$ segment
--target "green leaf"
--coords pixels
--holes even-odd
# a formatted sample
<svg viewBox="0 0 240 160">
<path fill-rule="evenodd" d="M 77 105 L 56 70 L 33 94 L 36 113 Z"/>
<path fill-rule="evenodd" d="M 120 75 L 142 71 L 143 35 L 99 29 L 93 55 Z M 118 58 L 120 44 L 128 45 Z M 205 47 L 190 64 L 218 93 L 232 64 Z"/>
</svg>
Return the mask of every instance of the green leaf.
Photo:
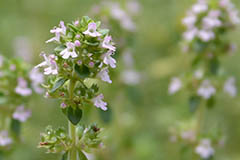
<svg viewBox="0 0 240 160">
<path fill-rule="evenodd" d="M 76 73 L 79 78 L 84 79 L 88 77 L 89 77 L 90 73 L 89 68 L 87 66 L 83 65 L 80 66 L 76 64 L 74 68 Z"/>
<path fill-rule="evenodd" d="M 79 159 L 82 160 L 88 160 L 84 153 L 80 150 L 78 150 L 79 155 Z"/>
<path fill-rule="evenodd" d="M 73 125 L 77 125 L 81 119 L 82 117 L 82 110 L 78 108 L 74 109 L 72 107 L 68 107 L 67 114 L 67 116 L 69 120 Z"/>
<path fill-rule="evenodd" d="M 90 46 L 98 46 L 99 44 L 99 42 L 90 42 L 86 40 L 82 42 Z"/>
<path fill-rule="evenodd" d="M 62 156 L 61 160 L 67 160 L 68 154 L 68 152 L 65 152 Z"/>
<path fill-rule="evenodd" d="M 79 31 L 78 30 L 78 28 L 72 24 L 68 24 L 69 29 L 70 28 L 75 32 Z"/>
<path fill-rule="evenodd" d="M 59 45 L 61 46 L 58 46 L 53 50 L 58 53 L 65 49 L 66 47 L 63 45 Z"/>
<path fill-rule="evenodd" d="M 99 113 L 100 117 L 104 123 L 110 123 L 112 119 L 112 111 L 110 107 L 108 105 L 108 109 L 109 110 L 105 111 L 99 109 Z"/>
<path fill-rule="evenodd" d="M 20 121 L 13 119 L 11 121 L 11 130 L 17 138 L 18 137 L 19 137 L 21 129 L 21 125 Z"/>
<path fill-rule="evenodd" d="M 103 36 L 108 34 L 109 33 L 109 29 L 101 29 L 100 28 L 99 33 L 101 33 Z"/>
<path fill-rule="evenodd" d="M 191 96 L 189 100 L 189 106 L 190 112 L 195 112 L 199 106 L 201 101 L 201 98 L 198 96 Z"/>
<path fill-rule="evenodd" d="M 66 78 L 61 78 L 59 79 L 58 79 L 56 83 L 55 83 L 53 87 L 50 91 L 50 93 L 52 93 L 56 91 L 58 89 L 64 85 L 67 80 Z"/>
<path fill-rule="evenodd" d="M 210 66 L 210 70 L 213 74 L 217 74 L 219 67 L 219 62 L 217 58 L 215 58 L 211 60 L 209 66 L 210 64 L 209 68 Z"/>
</svg>

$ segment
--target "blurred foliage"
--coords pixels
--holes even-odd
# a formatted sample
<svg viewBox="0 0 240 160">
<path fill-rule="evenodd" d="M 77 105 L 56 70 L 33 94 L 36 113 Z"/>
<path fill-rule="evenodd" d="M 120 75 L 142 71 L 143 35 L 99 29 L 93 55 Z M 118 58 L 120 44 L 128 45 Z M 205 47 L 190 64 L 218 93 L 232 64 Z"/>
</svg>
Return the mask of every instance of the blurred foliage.
<svg viewBox="0 0 240 160">
<path fill-rule="evenodd" d="M 112 86 L 103 84 L 105 96 L 106 100 L 110 103 L 111 111 L 111 119 L 109 123 L 109 116 L 102 119 L 108 123 L 103 123 L 99 125 L 105 128 L 106 135 L 105 149 L 97 153 L 101 159 L 108 160 L 146 160 L 144 159 L 157 160 L 172 159 L 177 160 L 181 158 L 178 146 L 174 145 L 169 142 L 169 127 L 173 126 L 180 120 L 188 120 L 191 115 L 187 106 L 187 97 L 184 93 L 171 97 L 167 94 L 167 90 L 170 78 L 174 75 L 185 70 L 189 62 L 181 52 L 179 43 L 183 29 L 181 22 L 186 10 L 193 4 L 194 0 L 140 0 L 142 8 L 137 24 L 138 30 L 136 34 L 136 41 L 133 50 L 137 69 L 143 73 L 143 80 L 141 84 L 131 87 L 119 84 L 117 80 L 113 82 Z M 68 22 L 89 13 L 90 7 L 100 1 L 94 0 L 42 0 L 38 1 L 28 0 L 0 0 L 0 52 L 7 57 L 15 56 L 14 45 L 14 41 L 16 37 L 23 36 L 28 38 L 32 48 L 34 60 L 30 63 L 34 65 L 40 62 L 39 54 L 43 50 L 49 50 L 43 42 L 50 38 L 49 30 L 61 20 Z M 55 127 L 66 125 L 66 119 L 59 109 L 59 105 L 56 101 L 44 99 L 41 95 L 32 99 L 31 106 L 33 110 L 33 115 L 31 119 L 22 126 L 23 141 L 15 151 L 5 160 L 20 160 L 24 159 L 35 160 L 55 160 L 61 158 L 55 155 L 49 154 L 46 155 L 43 150 L 36 149 L 40 138 L 39 133 L 44 131 L 45 126 L 50 124 Z M 237 122 L 238 122 L 240 115 L 238 96 L 235 100 L 225 99 L 219 103 L 206 115 L 209 126 L 224 126 L 224 132 L 227 136 L 226 146 L 221 150 L 216 150 L 217 160 L 239 160 L 240 129 Z M 238 73 L 240 68 L 239 63 L 240 55 L 236 54 L 232 56 L 222 59 L 223 64 L 228 72 L 236 76 L 238 85 L 240 78 Z M 239 27 L 231 36 L 233 41 L 235 41 L 237 46 L 240 46 L 240 36 Z M 100 115 L 97 110 L 89 110 L 94 116 L 83 121 L 93 121 Z M 240 8 L 240 1 L 233 0 L 237 7 Z M 224 98 L 223 93 L 219 98 Z M 101 122 L 100 117 L 98 122 Z"/>
</svg>

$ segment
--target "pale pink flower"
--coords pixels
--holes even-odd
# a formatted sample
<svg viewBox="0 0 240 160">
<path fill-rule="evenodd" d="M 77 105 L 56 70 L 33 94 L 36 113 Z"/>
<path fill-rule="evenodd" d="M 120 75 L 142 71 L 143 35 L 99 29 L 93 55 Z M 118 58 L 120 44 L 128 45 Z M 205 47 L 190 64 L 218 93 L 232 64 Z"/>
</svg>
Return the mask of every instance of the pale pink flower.
<svg viewBox="0 0 240 160">
<path fill-rule="evenodd" d="M 197 19 L 195 15 L 191 14 L 190 14 L 182 20 L 182 24 L 183 24 L 188 28 L 193 28 L 195 23 Z"/>
<path fill-rule="evenodd" d="M 199 145 L 196 147 L 195 152 L 200 155 L 201 158 L 206 159 L 207 159 L 214 155 L 215 152 L 211 145 L 211 141 L 208 139 L 202 139 Z"/>
<path fill-rule="evenodd" d="M 196 14 L 198 14 L 204 12 L 208 10 L 208 6 L 205 0 L 199 0 L 198 3 L 197 2 L 194 6 L 193 4 L 192 11 L 193 12 Z"/>
<path fill-rule="evenodd" d="M 238 94 L 237 93 L 236 81 L 234 77 L 230 77 L 229 80 L 228 78 L 224 85 L 224 91 L 230 95 L 230 96 L 234 97 Z"/>
<path fill-rule="evenodd" d="M 85 31 L 83 33 L 92 37 L 98 37 L 102 35 L 98 32 L 97 31 L 97 27 L 96 23 L 92 22 L 88 24 L 88 29 Z"/>
<path fill-rule="evenodd" d="M 92 99 L 93 104 L 98 108 L 100 108 L 105 111 L 107 110 L 107 106 L 106 108 L 107 104 L 107 103 L 101 100 L 104 98 L 103 94 L 99 94 L 98 96 Z"/>
<path fill-rule="evenodd" d="M 29 62 L 31 62 L 33 58 L 33 54 L 31 53 L 33 53 L 31 44 L 28 38 L 26 37 L 17 37 L 14 41 L 14 47 L 16 55 L 20 57 L 26 61 Z"/>
<path fill-rule="evenodd" d="M 47 57 L 45 53 L 42 53 L 41 56 L 43 56 L 45 61 L 41 63 L 34 67 L 37 68 L 46 66 L 47 68 L 44 69 L 44 74 L 47 75 L 53 74 L 54 75 L 58 74 L 58 67 L 56 62 L 55 59 L 56 58 L 55 55 L 52 54 Z"/>
<path fill-rule="evenodd" d="M 116 47 L 112 45 L 114 45 L 114 43 L 112 41 L 112 37 L 107 35 L 107 37 L 106 35 L 103 41 L 102 46 L 102 47 L 110 50 L 115 51 L 116 49 Z"/>
<path fill-rule="evenodd" d="M 39 71 L 37 68 L 34 68 L 30 71 L 29 76 L 32 82 L 32 86 L 35 92 L 41 94 L 39 93 L 43 93 L 44 89 L 39 86 L 44 82 L 44 77 L 42 73 L 40 72 Z"/>
<path fill-rule="evenodd" d="M 113 54 L 113 51 L 109 50 L 108 52 L 103 55 L 103 63 L 107 64 L 105 65 L 110 65 L 111 68 L 116 68 L 116 60 L 110 56 L 114 55 Z"/>
<path fill-rule="evenodd" d="M 0 146 L 5 147 L 3 146 L 7 146 L 11 144 L 12 144 L 12 139 L 9 137 L 8 132 L 8 131 L 3 130 L 5 131 L 0 131 Z"/>
<path fill-rule="evenodd" d="M 69 57 L 76 58 L 78 56 L 75 49 L 75 44 L 71 42 L 67 42 L 66 44 L 67 48 L 66 48 L 62 51 L 60 52 L 60 56 L 61 55 L 63 59 L 68 59 Z"/>
<path fill-rule="evenodd" d="M 196 139 L 196 135 L 195 131 L 191 130 L 189 130 L 181 132 L 181 138 L 184 140 L 191 141 L 189 142 L 194 142 Z"/>
<path fill-rule="evenodd" d="M 15 92 L 20 95 L 24 96 L 28 96 L 32 94 L 32 91 L 29 87 L 28 89 L 28 85 L 27 82 L 24 78 L 20 77 L 18 79 L 18 85 L 15 89 Z"/>
<path fill-rule="evenodd" d="M 109 82 L 107 83 L 112 83 L 112 82 L 108 73 L 109 73 L 109 72 L 108 68 L 104 68 L 98 73 L 98 77 L 100 77 L 102 81 Z"/>
<path fill-rule="evenodd" d="M 31 112 L 32 111 L 25 109 L 23 105 L 19 106 L 18 106 L 13 114 L 13 119 L 19 120 L 20 122 L 24 122 L 31 116 Z"/>
<path fill-rule="evenodd" d="M 206 29 L 212 29 L 216 27 L 220 27 L 222 24 L 222 22 L 217 18 L 219 17 L 221 12 L 218 10 L 213 10 L 209 12 L 208 16 L 204 17 L 202 21 L 203 21 L 203 28 Z"/>
<path fill-rule="evenodd" d="M 124 70 L 121 74 L 121 78 L 124 83 L 128 85 L 136 85 L 140 83 L 140 81 L 141 75 L 136 71 L 132 69 L 128 69 L 130 70 Z"/>
<path fill-rule="evenodd" d="M 197 94 L 205 99 L 209 99 L 210 98 L 216 93 L 216 89 L 212 86 L 209 80 L 204 80 L 201 85 L 199 89 L 197 90 Z"/>
<path fill-rule="evenodd" d="M 180 79 L 176 77 L 172 78 L 172 79 L 169 86 L 168 91 L 169 94 L 171 95 L 175 93 L 181 89 L 182 87 L 182 83 Z"/>
<path fill-rule="evenodd" d="M 126 3 L 128 12 L 132 14 L 133 15 L 137 15 L 139 12 L 141 8 L 141 7 L 138 1 L 136 0 L 129 0 L 131 1 L 127 1 L 127 5 Z"/>
<path fill-rule="evenodd" d="M 0 55 L 0 67 L 2 67 L 3 63 L 3 56 Z"/>
<path fill-rule="evenodd" d="M 201 30 L 198 32 L 198 36 L 202 41 L 207 42 L 215 38 L 215 35 L 213 31 L 205 30 Z"/>
<path fill-rule="evenodd" d="M 192 41 L 198 33 L 198 29 L 197 28 L 193 28 L 183 33 L 183 38 L 187 41 Z"/>
<path fill-rule="evenodd" d="M 50 30 L 50 33 L 54 33 L 55 35 L 56 36 L 46 41 L 46 43 L 53 42 L 53 41 L 60 42 L 61 33 L 62 35 L 66 35 L 66 28 L 63 21 L 60 21 L 60 25 L 59 26 L 61 27 L 54 27 L 54 29 Z"/>
</svg>

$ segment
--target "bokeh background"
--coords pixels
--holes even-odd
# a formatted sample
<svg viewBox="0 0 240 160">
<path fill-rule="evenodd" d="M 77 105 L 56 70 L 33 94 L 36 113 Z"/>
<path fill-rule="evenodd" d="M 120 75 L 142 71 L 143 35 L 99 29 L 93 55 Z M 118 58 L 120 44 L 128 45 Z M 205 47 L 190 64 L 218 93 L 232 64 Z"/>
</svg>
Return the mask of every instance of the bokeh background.
<svg viewBox="0 0 240 160">
<path fill-rule="evenodd" d="M 109 160 L 179 160 L 179 146 L 169 142 L 169 127 L 173 126 L 179 121 L 191 119 L 192 115 L 189 111 L 187 104 L 187 97 L 185 93 L 178 94 L 174 96 L 169 96 L 167 92 L 169 81 L 171 77 L 185 71 L 188 66 L 186 55 L 182 54 L 180 44 L 183 28 L 181 24 L 181 18 L 183 18 L 186 11 L 196 0 L 139 0 L 141 7 L 140 15 L 136 19 L 137 31 L 135 35 L 135 42 L 132 47 L 135 63 L 135 67 L 141 74 L 141 80 L 138 85 L 130 86 L 123 85 L 117 80 L 113 81 L 112 85 L 102 84 L 104 96 L 106 100 L 110 105 L 112 113 L 110 118 L 105 119 L 105 122 L 101 119 L 97 110 L 93 109 L 90 116 L 82 121 L 91 122 L 97 121 L 105 130 L 107 136 L 105 144 L 106 148 L 95 155 L 100 155 L 98 159 Z M 36 66 L 41 60 L 39 55 L 42 50 L 49 51 L 49 47 L 44 42 L 51 37 L 49 30 L 61 20 L 68 22 L 89 13 L 92 6 L 100 2 L 95 0 L 0 0 L 0 52 L 7 57 L 15 57 L 21 46 L 27 45 L 25 52 L 30 53 L 21 58 L 32 58 L 31 64 Z M 41 96 L 36 96 L 30 103 L 33 113 L 32 118 L 23 125 L 22 136 L 23 141 L 7 160 L 55 160 L 60 158 L 60 156 L 51 154 L 45 154 L 45 150 L 37 148 L 40 132 L 43 132 L 47 125 L 51 125 L 55 127 L 68 125 L 65 117 L 61 112 L 57 101 L 46 99 Z M 239 96 L 233 99 L 228 98 L 220 94 L 215 108 L 211 109 L 207 115 L 207 122 L 213 125 L 219 124 L 223 131 L 227 135 L 227 140 L 224 148 L 216 151 L 217 160 L 240 160 L 240 103 Z M 224 57 L 220 60 L 228 72 L 236 77 L 238 85 L 240 82 L 239 66 L 240 55 L 238 50 L 232 57 Z M 236 28 L 231 36 L 236 45 L 240 47 L 240 28 Z M 232 0 L 236 5 L 240 9 L 240 0 Z M 18 44 L 18 41 L 23 39 L 29 43 Z M 119 69 L 113 73 L 116 75 L 121 72 Z M 118 31 L 111 30 L 113 34 Z"/>
</svg>

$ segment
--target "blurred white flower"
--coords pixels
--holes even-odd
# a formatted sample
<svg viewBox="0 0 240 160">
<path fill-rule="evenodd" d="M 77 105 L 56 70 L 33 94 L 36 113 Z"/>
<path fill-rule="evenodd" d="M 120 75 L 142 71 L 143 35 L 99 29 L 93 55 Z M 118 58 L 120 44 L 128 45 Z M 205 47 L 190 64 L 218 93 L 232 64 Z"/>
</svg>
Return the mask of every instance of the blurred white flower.
<svg viewBox="0 0 240 160">
<path fill-rule="evenodd" d="M 133 15 L 137 15 L 140 11 L 141 7 L 138 1 L 136 0 L 131 0 L 126 2 L 128 3 L 125 5 L 127 5 L 127 9 L 129 13 Z"/>
<path fill-rule="evenodd" d="M 32 82 L 32 86 L 35 92 L 40 94 L 44 92 L 44 89 L 39 86 L 44 82 L 44 77 L 42 73 L 38 71 L 40 70 L 36 69 L 38 68 L 34 68 L 30 71 L 29 76 Z"/>
<path fill-rule="evenodd" d="M 46 43 L 53 42 L 53 41 L 60 42 L 60 40 L 61 34 L 65 35 L 66 33 L 66 28 L 63 21 L 60 21 L 60 22 L 59 26 L 61 27 L 54 27 L 54 29 L 50 30 L 50 33 L 54 33 L 55 35 L 56 36 L 46 41 Z"/>
<path fill-rule="evenodd" d="M 172 78 L 168 89 L 168 93 L 171 95 L 175 93 L 181 89 L 182 85 L 182 83 L 180 79 L 176 77 L 175 77 L 173 78 Z"/>
<path fill-rule="evenodd" d="M 190 14 L 182 20 L 182 22 L 188 29 L 193 28 L 194 28 L 194 25 L 197 19 L 195 15 L 194 14 Z"/>
<path fill-rule="evenodd" d="M 27 82 L 24 78 L 20 77 L 18 79 L 18 84 L 16 88 L 15 87 L 15 92 L 20 95 L 24 96 L 28 96 L 32 94 L 32 91 L 29 87 L 28 89 L 28 85 Z"/>
<path fill-rule="evenodd" d="M 123 61 L 125 66 L 129 68 L 132 68 L 134 64 L 134 61 L 131 50 L 129 49 L 125 49 L 123 53 L 123 57 L 122 55 Z"/>
<path fill-rule="evenodd" d="M 45 61 L 41 63 L 34 67 L 37 68 L 46 66 L 47 68 L 44 69 L 44 74 L 47 75 L 53 74 L 54 75 L 58 74 L 58 67 L 56 62 L 55 59 L 56 58 L 55 55 L 52 54 L 47 57 L 45 53 L 42 53 L 41 56 L 43 56 Z"/>
<path fill-rule="evenodd" d="M 121 74 L 121 78 L 124 83 L 128 85 L 136 85 L 140 83 L 140 81 L 141 75 L 136 71 L 132 69 L 127 69 L 129 70 L 124 70 Z"/>
<path fill-rule="evenodd" d="M 97 31 L 97 27 L 96 23 L 92 22 L 88 24 L 88 29 L 85 31 L 83 33 L 92 37 L 98 37 L 102 35 L 98 32 Z"/>
<path fill-rule="evenodd" d="M 104 68 L 98 73 L 98 77 L 100 77 L 102 81 L 109 82 L 107 83 L 112 83 L 112 82 L 108 73 L 109 73 L 109 72 L 108 68 Z"/>
<path fill-rule="evenodd" d="M 194 72 L 194 77 L 197 79 L 202 79 L 204 74 L 204 73 L 202 69 L 199 69 Z"/>
<path fill-rule="evenodd" d="M 31 111 L 30 110 L 26 110 L 23 105 L 19 106 L 18 106 L 13 114 L 13 119 L 19 120 L 21 122 L 25 122 L 31 115 Z"/>
<path fill-rule="evenodd" d="M 208 10 L 208 6 L 205 0 L 198 0 L 198 1 L 194 6 L 193 4 L 192 11 L 193 13 L 198 14 L 204 12 Z"/>
<path fill-rule="evenodd" d="M 198 36 L 202 41 L 207 42 L 215 38 L 215 35 L 213 31 L 209 30 L 201 30 L 198 32 Z"/>
<path fill-rule="evenodd" d="M 189 30 L 187 30 L 187 31 L 183 33 L 183 38 L 187 41 L 192 41 L 198 33 L 198 29 L 197 28 L 193 28 Z"/>
<path fill-rule="evenodd" d="M 107 107 L 107 103 L 102 100 L 104 98 L 103 94 L 99 94 L 98 96 L 92 99 L 93 104 L 98 108 L 100 108 L 104 111 L 108 110 L 107 109 L 106 105 Z"/>
<path fill-rule="evenodd" d="M 205 99 L 207 99 L 212 98 L 210 97 L 216 93 L 216 89 L 212 86 L 209 80 L 204 80 L 201 85 L 199 89 L 197 90 L 197 94 Z"/>
<path fill-rule="evenodd" d="M 66 48 L 59 53 L 62 57 L 64 59 L 68 59 L 69 57 L 76 58 L 78 56 L 75 50 L 75 44 L 71 42 L 67 42 L 66 44 L 67 48 Z"/>
<path fill-rule="evenodd" d="M 207 159 L 214 155 L 215 152 L 211 145 L 211 141 L 208 139 L 202 139 L 199 145 L 195 148 L 195 152 L 200 155 L 201 158 L 206 159 Z"/>
<path fill-rule="evenodd" d="M 0 55 L 0 67 L 2 67 L 3 63 L 3 56 Z"/>
<path fill-rule="evenodd" d="M 219 17 L 221 12 L 218 10 L 213 10 L 209 12 L 208 15 L 209 16 L 204 17 L 202 21 L 203 21 L 203 28 L 207 30 L 208 29 L 212 29 L 216 27 L 220 27 L 222 24 L 222 22 L 217 18 Z"/>
<path fill-rule="evenodd" d="M 26 61 L 29 62 L 31 62 L 33 58 L 32 48 L 29 40 L 27 37 L 17 37 L 16 39 L 15 37 L 14 43 L 13 43 L 16 55 L 20 57 Z"/>
<path fill-rule="evenodd" d="M 8 132 L 6 131 L 0 131 L 0 146 L 5 147 L 3 146 L 8 146 L 8 145 L 12 144 L 12 139 L 8 136 Z"/>
<path fill-rule="evenodd" d="M 189 130 L 181 132 L 181 137 L 184 141 L 185 140 L 192 142 L 196 140 L 196 136 L 195 131 L 192 130 Z"/>
<path fill-rule="evenodd" d="M 238 94 L 237 93 L 236 81 L 234 77 L 230 77 L 229 80 L 228 78 L 224 85 L 224 91 L 230 95 L 230 96 L 234 97 Z"/>
</svg>

